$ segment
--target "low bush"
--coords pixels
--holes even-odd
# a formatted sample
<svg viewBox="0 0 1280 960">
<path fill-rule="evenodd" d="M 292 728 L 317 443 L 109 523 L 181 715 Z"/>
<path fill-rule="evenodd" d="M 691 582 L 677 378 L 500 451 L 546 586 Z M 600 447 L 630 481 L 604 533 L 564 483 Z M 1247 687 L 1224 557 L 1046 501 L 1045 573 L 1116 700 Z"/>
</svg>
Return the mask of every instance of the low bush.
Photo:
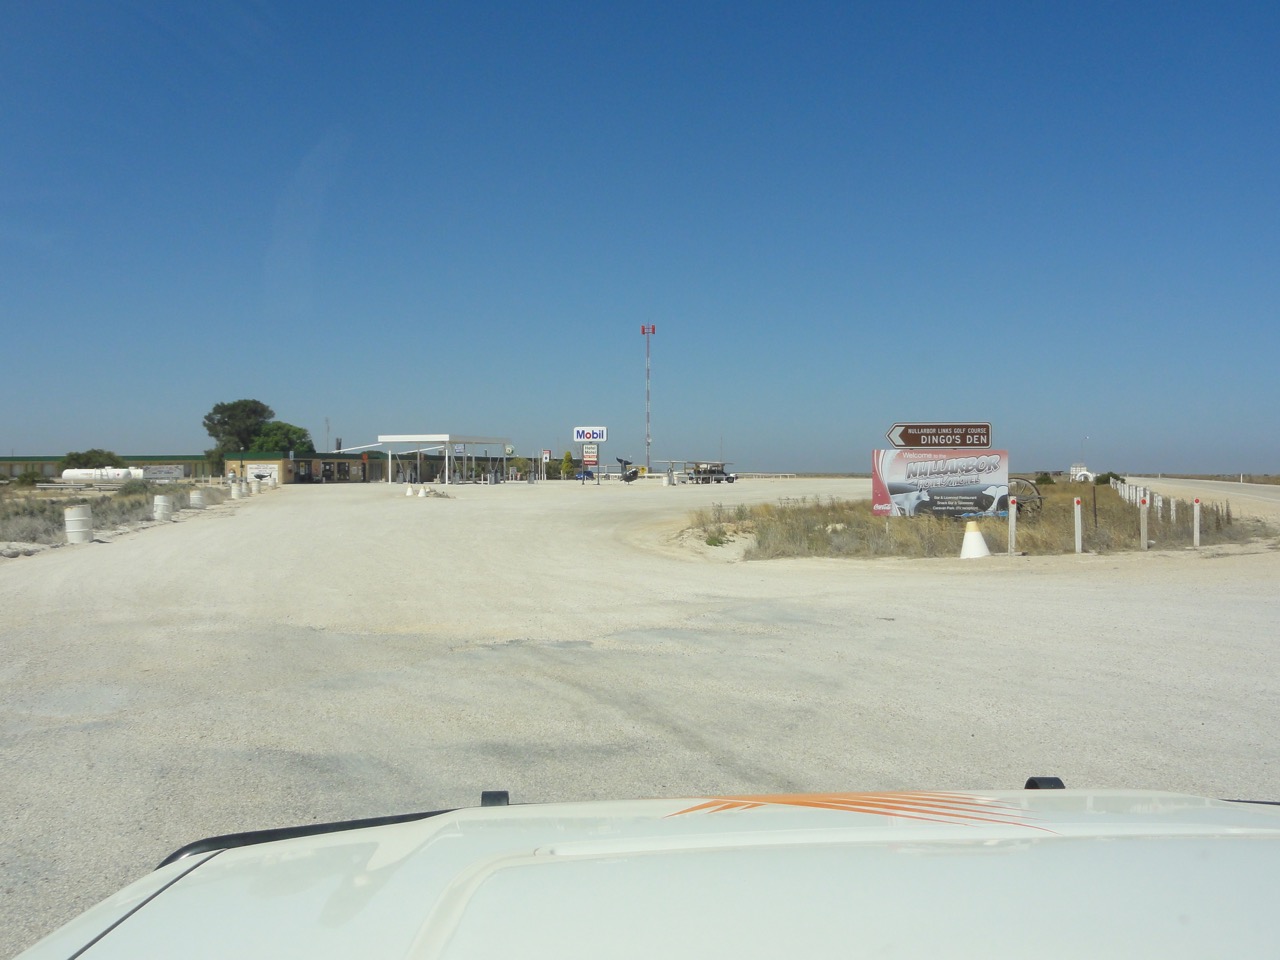
<svg viewBox="0 0 1280 960">
<path fill-rule="evenodd" d="M 94 496 L 48 497 L 38 494 L 6 498 L 0 505 L 0 541 L 55 544 L 65 543 L 65 508 L 83 504 L 90 504 L 95 530 L 111 530 L 152 519 L 154 489 L 171 498 L 175 510 L 186 509 L 190 503 L 190 489 L 182 486 L 168 485 L 158 487 L 141 481 L 130 481 L 112 494 Z M 229 495 L 223 487 L 203 487 L 206 505 L 222 503 Z M 128 490 L 131 484 L 142 484 Z"/>
<path fill-rule="evenodd" d="M 872 514 L 870 501 L 800 499 L 749 507 L 725 508 L 718 504 L 695 513 L 692 524 L 707 545 L 717 546 L 738 535 L 750 535 L 754 541 L 745 554 L 748 560 L 793 557 L 959 557 L 966 524 L 959 519 L 922 514 L 912 517 L 883 517 Z M 1110 488 L 1058 484 L 1045 489 L 1038 509 L 1023 509 L 1016 529 L 1018 552 L 1035 555 L 1061 554 L 1074 552 L 1076 496 L 1082 499 L 1083 545 L 1087 552 L 1100 553 L 1141 549 L 1138 511 Z M 1278 532 L 1259 522 L 1234 519 L 1229 506 L 1205 505 L 1201 526 L 1201 544 L 1210 545 L 1276 537 Z M 1193 540 L 1191 504 L 1163 500 L 1161 508 L 1148 514 L 1148 537 L 1163 549 L 1191 546 Z M 1009 525 L 1004 517 L 988 517 L 977 520 L 993 552 L 1005 551 Z"/>
</svg>

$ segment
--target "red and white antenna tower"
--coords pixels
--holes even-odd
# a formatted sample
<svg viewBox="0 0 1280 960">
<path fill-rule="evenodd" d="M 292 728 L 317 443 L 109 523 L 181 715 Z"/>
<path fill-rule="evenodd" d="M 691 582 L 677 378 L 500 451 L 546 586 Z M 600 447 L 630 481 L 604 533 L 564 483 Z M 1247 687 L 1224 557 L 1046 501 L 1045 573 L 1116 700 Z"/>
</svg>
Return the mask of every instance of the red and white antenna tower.
<svg viewBox="0 0 1280 960">
<path fill-rule="evenodd" d="M 642 324 L 641 331 L 645 338 L 646 348 L 646 363 L 645 367 L 646 383 L 645 415 L 646 419 L 645 452 L 645 461 L 646 473 L 650 472 L 650 450 L 651 444 L 650 421 L 650 375 L 651 369 L 650 346 L 650 337 L 656 333 L 656 325 L 646 325 Z"/>
</svg>

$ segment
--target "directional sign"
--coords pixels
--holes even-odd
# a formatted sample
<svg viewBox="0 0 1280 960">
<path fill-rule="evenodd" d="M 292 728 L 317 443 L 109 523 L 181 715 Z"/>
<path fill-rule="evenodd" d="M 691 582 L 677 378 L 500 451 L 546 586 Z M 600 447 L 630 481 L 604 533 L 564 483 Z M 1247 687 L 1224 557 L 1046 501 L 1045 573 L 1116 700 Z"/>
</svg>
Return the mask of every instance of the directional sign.
<svg viewBox="0 0 1280 960">
<path fill-rule="evenodd" d="M 969 448 L 987 448 L 991 446 L 991 425 L 987 423 L 895 423 L 885 436 L 893 446 L 901 448 L 958 449 Z"/>
</svg>

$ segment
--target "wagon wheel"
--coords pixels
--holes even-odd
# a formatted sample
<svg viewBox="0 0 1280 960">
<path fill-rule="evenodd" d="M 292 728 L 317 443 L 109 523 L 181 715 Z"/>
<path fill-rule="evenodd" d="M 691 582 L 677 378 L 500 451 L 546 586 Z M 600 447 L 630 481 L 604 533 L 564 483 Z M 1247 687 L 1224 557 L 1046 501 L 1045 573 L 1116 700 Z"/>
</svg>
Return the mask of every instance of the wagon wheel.
<svg viewBox="0 0 1280 960">
<path fill-rule="evenodd" d="M 1019 477 L 1014 477 L 1009 480 L 1008 488 L 1010 499 L 1016 498 L 1018 511 L 1020 516 L 1033 516 L 1038 514 L 1042 505 L 1042 497 L 1037 487 L 1032 481 Z"/>
</svg>

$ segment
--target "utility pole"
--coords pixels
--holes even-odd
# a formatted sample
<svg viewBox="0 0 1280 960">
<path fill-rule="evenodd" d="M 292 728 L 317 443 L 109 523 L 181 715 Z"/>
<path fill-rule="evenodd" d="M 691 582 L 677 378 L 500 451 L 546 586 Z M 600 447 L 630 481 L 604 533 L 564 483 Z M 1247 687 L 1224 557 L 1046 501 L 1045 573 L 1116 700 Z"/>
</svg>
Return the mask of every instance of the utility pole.
<svg viewBox="0 0 1280 960">
<path fill-rule="evenodd" d="M 646 350 L 646 361 L 645 365 L 646 387 L 645 412 L 646 421 L 645 450 L 645 459 L 646 475 L 650 470 L 651 435 L 650 430 L 650 384 L 651 366 L 650 339 L 656 332 L 656 325 L 646 325 L 642 324 L 641 331 L 645 338 Z"/>
</svg>

